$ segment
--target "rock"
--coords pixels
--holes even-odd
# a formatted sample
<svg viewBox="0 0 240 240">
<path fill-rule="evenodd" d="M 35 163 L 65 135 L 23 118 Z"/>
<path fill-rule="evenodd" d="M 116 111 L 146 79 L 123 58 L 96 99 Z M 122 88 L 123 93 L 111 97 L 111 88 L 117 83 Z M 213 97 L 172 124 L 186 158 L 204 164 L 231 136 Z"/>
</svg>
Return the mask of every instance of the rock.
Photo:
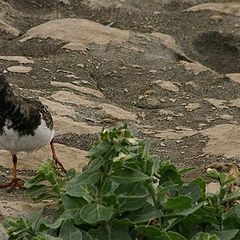
<svg viewBox="0 0 240 240">
<path fill-rule="evenodd" d="M 212 105 L 216 108 L 220 109 L 229 108 L 225 105 L 226 103 L 226 101 L 225 100 L 215 99 L 209 98 L 205 98 L 203 99 Z"/>
<path fill-rule="evenodd" d="M 176 116 L 176 115 L 173 111 L 165 109 L 161 109 L 157 111 L 159 112 L 158 113 L 161 115 L 167 115 Z"/>
<path fill-rule="evenodd" d="M 233 15 L 238 16 L 240 16 L 240 3 L 234 2 L 224 2 L 222 3 L 205 3 L 197 5 L 194 6 L 187 9 L 186 11 L 202 11 L 206 10 L 215 11 L 221 13 Z"/>
<path fill-rule="evenodd" d="M 10 201 L 0 200 L 0 215 L 6 217 L 12 218 L 13 216 L 16 217 L 26 217 L 33 213 L 34 212 L 38 211 L 45 205 L 42 203 L 27 203 L 23 201 Z"/>
<path fill-rule="evenodd" d="M 233 115 L 227 114 L 224 114 L 220 115 L 220 118 L 224 120 L 232 120 L 233 119 Z"/>
<path fill-rule="evenodd" d="M 16 37 L 18 37 L 20 35 L 20 31 L 16 28 L 5 22 L 4 20 L 0 19 L 0 30 L 7 33 L 12 35 Z"/>
<path fill-rule="evenodd" d="M 189 137 L 194 135 L 198 133 L 197 131 L 190 129 L 184 129 L 177 131 L 172 129 L 168 129 L 166 130 L 161 131 L 153 136 L 155 136 L 155 137 L 163 139 L 174 139 L 179 140 L 185 137 Z"/>
<path fill-rule="evenodd" d="M 187 111 L 192 111 L 197 109 L 201 107 L 202 106 L 198 103 L 190 103 L 186 105 L 185 108 Z"/>
<path fill-rule="evenodd" d="M 62 163 L 66 169 L 75 168 L 77 172 L 78 171 L 79 171 L 87 164 L 88 160 L 86 157 L 87 154 L 86 151 L 79 149 L 65 146 L 65 145 L 55 143 L 57 155 L 59 156 L 59 159 Z M 50 146 L 46 146 L 36 151 L 35 151 L 31 153 L 25 153 L 23 152 L 18 154 L 18 170 L 32 170 L 36 171 L 39 164 L 43 162 L 52 157 L 51 154 Z M 1 163 L 1 165 L 7 168 L 12 169 L 12 165 L 11 156 L 9 152 L 4 150 L 0 150 L 1 158 L 2 158 Z M 23 179 L 27 179 L 22 174 L 21 177 L 23 176 Z M 11 172 L 10 170 L 9 177 L 11 176 Z"/>
<path fill-rule="evenodd" d="M 223 155 L 226 157 L 230 158 L 234 157 L 235 158 L 239 158 L 240 156 L 240 127 L 239 125 L 231 124 L 221 124 L 215 126 L 211 128 L 205 129 L 200 131 L 201 134 L 209 138 L 209 140 L 206 146 L 203 150 L 204 153 L 215 155 Z"/>
<path fill-rule="evenodd" d="M 16 61 L 20 63 L 18 64 L 30 64 L 34 63 L 34 60 L 28 58 L 24 56 L 0 56 L 0 60 L 11 61 Z"/>
<path fill-rule="evenodd" d="M 100 126 L 95 126 L 89 125 L 83 122 L 77 122 L 72 120 L 72 119 L 65 117 L 58 116 L 54 116 L 53 118 L 54 122 L 54 128 L 56 132 L 56 134 L 64 134 L 68 133 L 81 134 L 91 134 L 100 133 L 102 129 L 102 127 Z"/>
<path fill-rule="evenodd" d="M 223 16 L 219 15 L 214 15 L 210 17 L 210 19 L 216 21 L 214 22 L 219 22 L 223 20 Z"/>
<path fill-rule="evenodd" d="M 52 98 L 56 101 L 58 101 L 62 103 L 70 103 L 74 104 L 78 106 L 82 106 L 88 108 L 97 108 L 97 103 L 89 100 L 81 96 L 77 95 L 70 91 L 57 91 L 57 92 L 51 95 L 51 99 Z"/>
<path fill-rule="evenodd" d="M 60 103 L 48 100 L 48 99 L 41 97 L 39 98 L 42 103 L 48 107 L 53 115 L 62 116 L 66 116 L 74 118 L 76 117 L 76 114 L 72 107 L 67 105 L 64 105 Z"/>
<path fill-rule="evenodd" d="M 102 111 L 106 114 L 110 116 L 111 116 L 111 118 L 119 120 L 129 120 L 135 122 L 139 122 L 137 115 L 137 114 L 134 113 L 123 109 L 122 108 L 109 104 L 103 103 L 99 105 L 102 107 Z"/>
<path fill-rule="evenodd" d="M 129 38 L 129 31 L 121 30 L 103 25 L 86 19 L 67 18 L 63 19 L 52 20 L 32 28 L 28 30 L 24 36 L 19 42 L 23 42 L 35 38 L 41 38 L 45 39 L 50 38 L 57 40 L 60 40 L 67 43 L 63 48 L 68 48 L 71 50 L 81 50 L 86 49 L 87 45 L 93 43 L 101 45 L 105 45 L 111 42 L 112 45 L 114 43 L 119 44 L 128 40 Z"/>
<path fill-rule="evenodd" d="M 183 64 L 185 69 L 189 71 L 191 71 L 196 75 L 197 75 L 202 72 L 208 71 L 212 71 L 212 70 L 208 68 L 197 62 L 189 62 L 185 61 L 181 61 L 179 62 Z"/>
<path fill-rule="evenodd" d="M 53 86 L 60 87 L 64 87 L 78 91 L 81 93 L 82 93 L 94 96 L 100 98 L 105 98 L 105 97 L 100 91 L 93 89 L 85 87 L 78 86 L 74 84 L 67 82 L 63 82 L 51 81 L 51 85 Z"/>
<path fill-rule="evenodd" d="M 226 74 L 227 77 L 231 80 L 237 83 L 240 83 L 240 73 L 229 73 L 231 74 Z"/>
<path fill-rule="evenodd" d="M 234 107 L 240 108 L 240 98 L 232 100 L 229 100 L 229 105 L 233 106 Z"/>
<path fill-rule="evenodd" d="M 143 102 L 144 100 L 144 106 L 145 104 L 147 108 L 152 108 L 150 109 L 155 108 L 153 109 L 158 108 L 160 107 L 160 100 L 155 97 L 144 97 Z"/>
<path fill-rule="evenodd" d="M 206 185 L 206 194 L 209 195 L 216 195 L 220 193 L 220 189 L 221 187 L 219 182 L 212 182 Z"/>
<path fill-rule="evenodd" d="M 32 69 L 32 67 L 28 67 L 19 65 L 20 66 L 12 66 L 7 68 L 7 69 L 9 72 L 20 73 L 27 73 L 31 71 Z"/>
<path fill-rule="evenodd" d="M 160 39 L 161 40 L 161 44 L 168 48 L 169 49 L 179 54 L 184 55 L 182 48 L 176 44 L 176 40 L 170 35 L 161 33 L 162 32 L 152 32 L 151 35 L 155 37 Z"/>
<path fill-rule="evenodd" d="M 178 92 L 179 91 L 179 87 L 175 84 L 170 81 L 156 80 L 158 81 L 153 81 L 153 83 L 155 83 L 163 89 L 167 90 L 168 91 Z"/>
<path fill-rule="evenodd" d="M 80 78 L 73 74 L 68 74 L 64 76 L 67 78 L 79 79 Z"/>
<path fill-rule="evenodd" d="M 84 4 L 90 7 L 91 8 L 96 9 L 104 7 L 104 8 L 115 7 L 121 7 L 123 2 L 125 2 L 125 0 L 83 0 L 83 4 Z"/>
</svg>

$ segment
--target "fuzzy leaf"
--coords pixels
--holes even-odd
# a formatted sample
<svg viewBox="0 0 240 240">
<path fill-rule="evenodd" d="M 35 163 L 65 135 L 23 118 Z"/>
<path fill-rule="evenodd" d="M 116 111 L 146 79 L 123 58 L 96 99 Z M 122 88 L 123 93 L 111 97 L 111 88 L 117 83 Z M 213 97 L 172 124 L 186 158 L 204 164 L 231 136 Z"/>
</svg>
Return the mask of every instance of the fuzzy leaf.
<svg viewBox="0 0 240 240">
<path fill-rule="evenodd" d="M 82 234 L 80 230 L 74 226 L 73 221 L 68 219 L 66 220 L 65 220 L 60 230 L 59 237 L 63 240 L 82 240 Z"/>
<path fill-rule="evenodd" d="M 91 203 L 93 204 L 88 204 L 83 207 L 80 212 L 80 216 L 84 222 L 91 224 L 95 224 L 101 221 L 107 221 L 111 218 L 113 213 L 113 209 L 111 205 L 111 207 L 105 207 L 102 205 L 95 203 Z"/>
<path fill-rule="evenodd" d="M 125 168 L 127 167 L 119 169 L 111 176 L 113 180 L 119 183 L 127 183 L 131 182 L 132 183 L 137 182 L 141 182 L 146 180 L 150 178 L 149 177 L 143 173 L 137 170 L 130 168 Z"/>
</svg>

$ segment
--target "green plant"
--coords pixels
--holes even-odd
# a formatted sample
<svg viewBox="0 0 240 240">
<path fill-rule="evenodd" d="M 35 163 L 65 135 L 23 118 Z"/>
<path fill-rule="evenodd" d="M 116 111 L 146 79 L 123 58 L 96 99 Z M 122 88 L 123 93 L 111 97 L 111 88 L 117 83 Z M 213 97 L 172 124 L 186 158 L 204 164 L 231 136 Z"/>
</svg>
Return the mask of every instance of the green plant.
<svg viewBox="0 0 240 240">
<path fill-rule="evenodd" d="M 11 239 L 32 239 L 25 236 L 40 240 L 53 237 L 65 240 L 71 239 L 84 240 L 166 240 L 190 240 L 224 240 L 239 239 L 240 219 L 239 211 L 240 207 L 233 199 L 239 198 L 239 192 L 231 193 L 229 183 L 234 180 L 229 175 L 212 170 L 208 170 L 210 177 L 220 182 L 221 189 L 218 194 L 212 195 L 206 194 L 206 182 L 201 178 L 196 178 L 189 182 L 184 182 L 183 175 L 188 169 L 179 169 L 171 163 L 162 161 L 156 156 L 150 155 L 149 150 L 150 145 L 149 141 L 136 138 L 134 133 L 125 126 L 109 131 L 102 131 L 99 141 L 91 149 L 88 155 L 90 160 L 88 165 L 80 174 L 71 170 L 66 178 L 59 177 L 54 164 L 50 161 L 40 167 L 37 175 L 26 184 L 28 192 L 34 195 L 35 201 L 50 198 L 57 200 L 58 206 L 52 219 L 47 219 L 39 214 L 37 227 L 32 227 L 34 220 L 19 219 L 6 221 L 5 226 Z"/>
</svg>

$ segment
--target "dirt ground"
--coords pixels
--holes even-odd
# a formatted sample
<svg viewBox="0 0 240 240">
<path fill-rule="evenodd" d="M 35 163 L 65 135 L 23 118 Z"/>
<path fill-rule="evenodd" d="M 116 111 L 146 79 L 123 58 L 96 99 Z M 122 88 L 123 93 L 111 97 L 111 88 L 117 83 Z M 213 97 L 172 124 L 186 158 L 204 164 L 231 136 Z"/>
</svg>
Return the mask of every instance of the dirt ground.
<svg viewBox="0 0 240 240">
<path fill-rule="evenodd" d="M 102 128 L 112 128 L 127 122 L 132 127 L 138 129 L 140 137 L 152 139 L 152 154 L 158 154 L 164 160 L 169 160 L 181 167 L 197 167 L 190 176 L 198 176 L 203 174 L 206 168 L 217 162 L 231 163 L 239 161 L 240 151 L 240 17 L 240 3 L 223 0 L 114 0 L 55 0 L 51 1 L 39 0 L 0 0 L 0 69 L 5 71 L 16 92 L 31 97 L 37 97 L 48 106 L 54 117 L 56 132 L 56 139 L 59 157 L 68 168 L 74 167 L 80 169 L 86 164 L 86 152 L 97 138 Z M 36 206 L 19 190 L 10 194 L 0 189 L 0 220 L 7 216 L 13 216 L 30 213 Z M 37 152 L 27 155 L 23 153 L 19 158 L 19 174 L 23 179 L 34 174 L 40 160 L 44 160 L 51 155 L 47 147 Z M 0 149 L 0 161 L 1 181 L 11 176 L 11 165 L 10 154 Z"/>
</svg>

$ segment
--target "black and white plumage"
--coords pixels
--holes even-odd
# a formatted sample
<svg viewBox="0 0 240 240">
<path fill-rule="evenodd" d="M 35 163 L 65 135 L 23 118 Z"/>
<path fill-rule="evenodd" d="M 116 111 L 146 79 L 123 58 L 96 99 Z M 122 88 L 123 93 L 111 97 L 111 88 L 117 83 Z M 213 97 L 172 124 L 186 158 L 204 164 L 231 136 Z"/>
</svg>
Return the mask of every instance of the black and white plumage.
<svg viewBox="0 0 240 240">
<path fill-rule="evenodd" d="M 50 144 L 52 152 L 53 158 L 65 173 L 66 172 L 64 168 L 57 158 L 53 142 L 54 133 L 53 122 L 51 115 L 42 103 L 34 99 L 30 99 L 14 94 L 4 75 L 0 73 L 0 144 L 4 150 L 5 149 L 11 152 L 13 161 L 13 180 L 9 183 L 0 185 L 0 187 L 8 187 L 13 188 L 18 186 L 18 180 L 16 176 L 17 152 L 30 152 L 38 149 L 48 144 Z"/>
</svg>

